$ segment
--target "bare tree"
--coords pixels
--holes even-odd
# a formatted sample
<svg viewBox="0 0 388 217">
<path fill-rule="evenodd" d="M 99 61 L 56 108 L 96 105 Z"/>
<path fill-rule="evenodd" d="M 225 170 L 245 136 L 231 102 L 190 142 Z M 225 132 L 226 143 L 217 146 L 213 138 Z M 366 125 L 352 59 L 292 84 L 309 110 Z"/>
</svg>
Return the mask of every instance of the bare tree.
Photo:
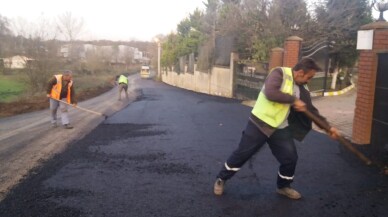
<svg viewBox="0 0 388 217">
<path fill-rule="evenodd" d="M 134 59 L 134 51 L 128 46 L 126 46 L 123 51 L 123 56 L 122 56 L 124 61 L 126 65 L 126 70 L 128 70 L 128 67 L 133 63 Z"/>
<path fill-rule="evenodd" d="M 34 32 L 35 33 L 34 36 L 41 39 L 42 40 L 52 40 L 56 39 L 58 35 L 58 31 L 55 27 L 55 23 L 46 18 L 42 16 L 38 21 L 37 25 Z"/>
<path fill-rule="evenodd" d="M 81 18 L 77 18 L 72 15 L 71 12 L 65 12 L 65 13 L 59 16 L 58 19 L 58 24 L 57 22 L 59 32 L 64 36 L 66 40 L 71 42 L 77 39 L 78 36 L 82 33 L 83 29 L 83 19 Z"/>
<path fill-rule="evenodd" d="M 11 23 L 12 29 L 15 35 L 19 37 L 29 38 L 32 34 L 33 35 L 34 24 L 21 17 L 14 18 L 16 19 L 11 20 Z"/>
<path fill-rule="evenodd" d="M 85 55 L 85 69 L 92 74 L 96 74 L 101 71 L 103 71 L 105 65 L 103 61 L 103 59 L 100 52 L 98 52 L 93 48 L 94 49 L 90 49 L 86 50 Z"/>
<path fill-rule="evenodd" d="M 4 56 L 5 55 L 9 52 L 9 43 L 8 43 L 10 38 L 11 32 L 10 28 L 9 21 L 7 18 L 0 15 L 0 57 Z"/>
<path fill-rule="evenodd" d="M 40 91 L 45 89 L 46 83 L 48 79 L 53 73 L 61 68 L 61 64 L 59 59 L 57 56 L 57 52 L 59 48 L 59 44 L 56 38 L 57 33 L 50 30 L 54 29 L 49 27 L 55 25 L 47 19 L 42 16 L 36 25 L 35 25 L 33 30 L 29 37 L 24 39 L 23 49 L 23 53 L 28 57 L 25 62 L 26 68 L 24 71 L 26 75 L 26 82 L 29 86 L 31 90 Z M 27 32 L 27 30 L 20 29 L 19 32 Z M 33 93 L 34 91 L 29 92 Z"/>
<path fill-rule="evenodd" d="M 0 36 L 12 34 L 11 33 L 9 26 L 9 22 L 7 18 L 0 15 Z"/>
</svg>

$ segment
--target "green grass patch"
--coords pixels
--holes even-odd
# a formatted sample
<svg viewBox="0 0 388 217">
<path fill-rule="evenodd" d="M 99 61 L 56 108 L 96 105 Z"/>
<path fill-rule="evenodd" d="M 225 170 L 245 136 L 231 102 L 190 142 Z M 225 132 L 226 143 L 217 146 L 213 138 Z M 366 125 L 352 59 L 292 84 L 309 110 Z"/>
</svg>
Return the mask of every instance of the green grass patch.
<svg viewBox="0 0 388 217">
<path fill-rule="evenodd" d="M 24 91 L 26 87 L 25 86 L 18 76 L 10 75 L 0 75 L 0 102 L 8 102 L 12 101 L 22 94 L 23 94 Z"/>
</svg>

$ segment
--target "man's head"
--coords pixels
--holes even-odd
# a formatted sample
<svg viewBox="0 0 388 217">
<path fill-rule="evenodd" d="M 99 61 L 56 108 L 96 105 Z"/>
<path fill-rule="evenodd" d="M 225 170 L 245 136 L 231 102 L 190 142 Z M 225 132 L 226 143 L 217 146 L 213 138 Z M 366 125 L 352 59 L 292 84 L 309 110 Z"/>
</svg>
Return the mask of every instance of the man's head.
<svg viewBox="0 0 388 217">
<path fill-rule="evenodd" d="M 302 58 L 293 68 L 293 74 L 295 83 L 299 85 L 303 85 L 308 83 L 314 76 L 317 71 L 322 71 L 321 69 L 312 58 Z"/>
<path fill-rule="evenodd" d="M 63 80 L 66 81 L 71 81 L 72 79 L 72 71 L 68 70 L 64 70 L 66 71 L 63 71 L 62 76 L 63 76 Z"/>
</svg>

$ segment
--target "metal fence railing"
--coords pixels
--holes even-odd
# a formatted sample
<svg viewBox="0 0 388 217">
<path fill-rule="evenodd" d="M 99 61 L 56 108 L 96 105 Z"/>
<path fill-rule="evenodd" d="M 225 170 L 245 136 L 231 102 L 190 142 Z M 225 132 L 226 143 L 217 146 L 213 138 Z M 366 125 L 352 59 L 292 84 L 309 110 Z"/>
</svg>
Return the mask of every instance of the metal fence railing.
<svg viewBox="0 0 388 217">
<path fill-rule="evenodd" d="M 236 66 L 234 70 L 235 80 L 234 96 L 239 99 L 246 100 L 256 100 L 259 92 L 264 84 L 265 79 L 267 75 L 267 67 L 266 69 L 267 63 L 259 64 L 243 64 L 236 62 L 235 65 Z"/>
</svg>

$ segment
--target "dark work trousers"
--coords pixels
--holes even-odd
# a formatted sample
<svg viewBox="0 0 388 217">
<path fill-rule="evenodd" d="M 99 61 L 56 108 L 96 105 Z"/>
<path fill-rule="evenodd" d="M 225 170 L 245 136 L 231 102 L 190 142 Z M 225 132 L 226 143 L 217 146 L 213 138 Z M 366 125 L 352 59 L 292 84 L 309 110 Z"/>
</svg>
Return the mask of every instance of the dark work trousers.
<svg viewBox="0 0 388 217">
<path fill-rule="evenodd" d="M 272 153 L 280 163 L 280 165 L 277 177 L 277 188 L 289 187 L 293 180 L 296 165 L 298 157 L 294 141 L 288 127 L 276 130 L 269 138 L 264 134 L 249 120 L 248 123 L 242 134 L 242 137 L 238 147 L 227 160 L 217 177 L 223 180 L 227 180 L 231 178 L 244 164 L 253 155 L 266 143 L 268 143 Z"/>
</svg>

